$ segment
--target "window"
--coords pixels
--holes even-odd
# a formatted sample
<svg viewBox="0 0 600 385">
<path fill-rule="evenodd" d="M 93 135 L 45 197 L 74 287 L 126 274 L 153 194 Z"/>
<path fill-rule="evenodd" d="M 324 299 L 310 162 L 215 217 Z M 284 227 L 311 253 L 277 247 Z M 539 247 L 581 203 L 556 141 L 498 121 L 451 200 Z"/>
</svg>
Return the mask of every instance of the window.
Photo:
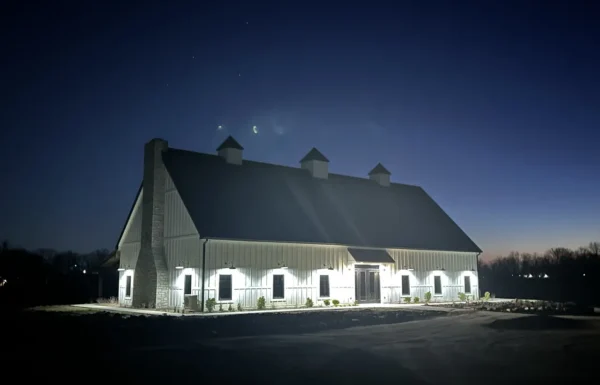
<svg viewBox="0 0 600 385">
<path fill-rule="evenodd" d="M 465 292 L 466 294 L 470 294 L 471 292 L 471 287 L 470 276 L 464 276 L 464 282 Z"/>
<path fill-rule="evenodd" d="M 273 275 L 273 299 L 283 299 L 284 297 L 284 275 L 279 274 L 281 275 Z"/>
<path fill-rule="evenodd" d="M 442 287 L 441 280 L 441 276 L 434 276 L 434 294 L 439 295 L 443 294 L 442 293 Z"/>
<path fill-rule="evenodd" d="M 328 297 L 330 296 L 329 277 L 328 275 L 320 275 L 320 289 L 319 296 L 322 297 Z"/>
<path fill-rule="evenodd" d="M 184 288 L 184 295 L 191 295 L 192 293 L 192 276 L 190 275 L 185 275 Z"/>
<path fill-rule="evenodd" d="M 125 297 L 131 297 L 131 287 L 132 279 L 131 275 L 127 275 L 129 276 L 126 276 L 126 284 L 125 293 Z"/>
<path fill-rule="evenodd" d="M 219 299 L 220 301 L 227 300 L 231 300 L 232 298 L 232 276 L 230 275 L 219 275 Z"/>
<path fill-rule="evenodd" d="M 409 275 L 402 275 L 402 286 L 401 284 L 402 295 L 410 295 L 410 288 L 409 279 Z"/>
</svg>

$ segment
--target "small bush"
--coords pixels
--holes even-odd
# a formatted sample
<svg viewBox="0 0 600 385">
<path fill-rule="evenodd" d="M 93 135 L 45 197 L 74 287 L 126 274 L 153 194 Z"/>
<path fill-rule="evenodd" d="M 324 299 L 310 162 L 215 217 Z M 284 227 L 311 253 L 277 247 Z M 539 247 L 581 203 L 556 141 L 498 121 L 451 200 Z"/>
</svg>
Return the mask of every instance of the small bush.
<svg viewBox="0 0 600 385">
<path fill-rule="evenodd" d="M 266 301 L 264 297 L 265 296 L 261 296 L 257 301 L 257 306 L 258 310 L 264 310 L 266 307 Z"/>
<path fill-rule="evenodd" d="M 313 302 L 311 298 L 307 298 L 306 303 L 305 301 L 305 306 L 309 308 L 313 307 Z"/>
<path fill-rule="evenodd" d="M 490 299 L 490 297 L 491 295 L 489 291 L 486 291 L 484 295 L 484 301 L 489 301 Z"/>
<path fill-rule="evenodd" d="M 336 307 L 339 305 L 340 301 L 336 299 L 333 299 L 332 302 L 332 304 Z"/>
<path fill-rule="evenodd" d="M 419 297 L 414 297 L 413 302 L 415 303 L 419 303 L 420 299 Z"/>
<path fill-rule="evenodd" d="M 95 301 L 100 304 L 109 304 L 114 305 L 118 303 L 118 298 L 114 297 L 109 297 L 111 298 L 99 298 Z"/>
<path fill-rule="evenodd" d="M 330 301 L 329 299 L 325 299 L 324 301 L 323 299 L 323 302 L 325 306 L 329 306 L 330 305 Z"/>
<path fill-rule="evenodd" d="M 276 309 L 275 304 L 276 303 L 272 301 L 271 304 L 271 309 L 274 310 Z"/>
<path fill-rule="evenodd" d="M 222 303 L 219 303 L 219 311 L 222 312 L 223 310 L 223 308 Z"/>
<path fill-rule="evenodd" d="M 229 303 L 228 310 L 230 312 L 232 312 L 234 310 L 232 305 L 233 304 Z"/>
<path fill-rule="evenodd" d="M 460 301 L 465 302 L 467 299 L 467 297 L 465 293 L 458 293 L 458 297 Z"/>
<path fill-rule="evenodd" d="M 207 299 L 206 303 L 206 307 L 208 311 L 209 312 L 213 312 L 216 305 L 216 299 L 214 298 L 209 298 L 211 299 Z"/>
<path fill-rule="evenodd" d="M 431 301 L 432 295 L 430 291 L 429 291 L 427 292 L 426 292 L 424 296 L 425 302 L 425 303 L 429 303 Z"/>
<path fill-rule="evenodd" d="M 238 302 L 237 307 L 237 311 L 241 311 L 243 310 L 240 302 L 239 304 Z"/>
<path fill-rule="evenodd" d="M 410 303 L 411 301 L 411 297 L 404 297 L 404 299 L 403 299 L 405 303 Z"/>
<path fill-rule="evenodd" d="M 359 304 L 357 300 L 355 300 L 353 304 L 353 306 L 358 306 Z"/>
</svg>

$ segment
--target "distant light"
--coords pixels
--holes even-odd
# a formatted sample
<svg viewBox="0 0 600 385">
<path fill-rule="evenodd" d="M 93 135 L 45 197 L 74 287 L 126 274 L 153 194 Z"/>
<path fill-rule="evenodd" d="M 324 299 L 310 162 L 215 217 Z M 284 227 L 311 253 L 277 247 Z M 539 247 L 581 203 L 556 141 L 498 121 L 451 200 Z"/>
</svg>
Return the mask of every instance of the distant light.
<svg viewBox="0 0 600 385">
<path fill-rule="evenodd" d="M 2 281 L 0 281 L 0 287 L 5 286 L 7 282 L 7 281 L 6 279 L 2 279 Z"/>
<path fill-rule="evenodd" d="M 86 270 L 85 269 L 82 271 L 84 275 L 85 273 L 86 275 Z"/>
<path fill-rule="evenodd" d="M 218 129 L 221 130 L 223 128 L 222 125 L 218 125 Z"/>
<path fill-rule="evenodd" d="M 548 278 L 550 277 L 546 274 L 544 274 L 543 278 Z"/>
<path fill-rule="evenodd" d="M 584 278 L 586 275 L 584 272 L 583 274 Z"/>
<path fill-rule="evenodd" d="M 257 134 L 258 132 L 257 126 L 255 124 L 252 128 L 254 134 Z"/>
</svg>

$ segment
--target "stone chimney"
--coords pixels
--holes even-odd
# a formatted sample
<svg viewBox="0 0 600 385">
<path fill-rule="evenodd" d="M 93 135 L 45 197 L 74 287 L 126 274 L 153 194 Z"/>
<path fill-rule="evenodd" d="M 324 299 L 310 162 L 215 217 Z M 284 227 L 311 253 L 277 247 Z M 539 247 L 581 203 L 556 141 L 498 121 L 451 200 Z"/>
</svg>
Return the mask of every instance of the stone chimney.
<svg viewBox="0 0 600 385">
<path fill-rule="evenodd" d="M 313 177 L 317 178 L 328 179 L 328 165 L 329 161 L 323 154 L 313 147 L 304 157 L 300 160 L 301 168 L 308 170 Z"/>
<path fill-rule="evenodd" d="M 369 173 L 369 179 L 375 181 L 382 186 L 390 186 L 390 177 L 391 173 L 379 162 Z"/>
<path fill-rule="evenodd" d="M 132 296 L 132 307 L 143 307 L 167 308 L 168 302 L 168 272 L 165 259 L 164 248 L 164 218 L 166 171 L 161 154 L 168 149 L 167 141 L 160 139 L 152 139 L 144 147 L 143 190 L 141 207 L 142 221 L 142 229 L 140 250 L 134 272 L 134 284 Z"/>
<path fill-rule="evenodd" d="M 242 163 L 242 154 L 243 148 L 232 136 L 228 136 L 225 140 L 217 149 L 218 155 L 225 159 L 227 163 L 239 165 L 243 164 Z"/>
</svg>

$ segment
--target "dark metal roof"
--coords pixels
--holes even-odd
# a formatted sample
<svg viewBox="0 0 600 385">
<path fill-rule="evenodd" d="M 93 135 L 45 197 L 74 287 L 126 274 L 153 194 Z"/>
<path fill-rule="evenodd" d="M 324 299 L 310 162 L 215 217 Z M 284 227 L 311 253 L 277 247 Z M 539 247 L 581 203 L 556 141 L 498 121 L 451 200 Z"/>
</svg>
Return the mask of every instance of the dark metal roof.
<svg viewBox="0 0 600 385">
<path fill-rule="evenodd" d="M 222 150 L 220 149 L 230 148 L 242 150 L 244 149 L 232 136 L 228 136 L 225 140 L 217 149 L 217 151 Z"/>
<path fill-rule="evenodd" d="M 394 183 L 384 189 L 365 178 L 329 174 L 327 179 L 315 178 L 302 169 L 245 160 L 242 165 L 229 164 L 219 156 L 174 149 L 170 149 L 162 154 L 165 165 L 201 237 L 284 242 L 324 243 L 377 248 L 400 248 L 476 252 L 482 251 L 429 196 L 421 187 Z"/>
<path fill-rule="evenodd" d="M 313 147 L 300 161 L 300 163 L 307 161 L 314 160 L 329 162 L 329 160 L 319 151 L 315 148 Z"/>
<path fill-rule="evenodd" d="M 393 258 L 389 255 L 387 251 L 382 249 L 368 249 L 348 248 L 348 250 L 356 262 L 375 263 L 394 263 Z"/>
<path fill-rule="evenodd" d="M 368 175 L 381 174 L 391 175 L 391 173 L 380 163 L 378 163 L 369 173 Z"/>
</svg>

